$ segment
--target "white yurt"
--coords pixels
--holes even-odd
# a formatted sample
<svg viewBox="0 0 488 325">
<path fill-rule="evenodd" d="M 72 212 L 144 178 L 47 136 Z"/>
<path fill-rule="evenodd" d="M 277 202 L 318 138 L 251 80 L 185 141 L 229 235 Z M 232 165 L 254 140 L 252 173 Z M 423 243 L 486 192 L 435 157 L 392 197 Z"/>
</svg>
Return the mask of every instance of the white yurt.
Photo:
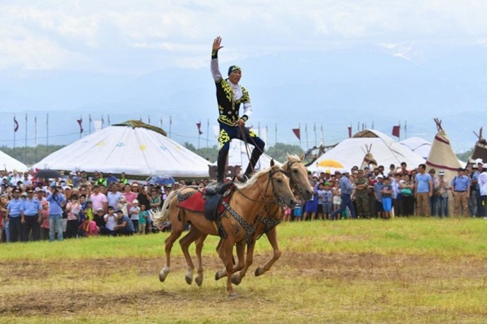
<svg viewBox="0 0 488 325">
<path fill-rule="evenodd" d="M 394 140 L 390 137 L 379 131 L 369 129 L 358 132 L 352 137 L 344 140 L 318 158 L 315 163 L 307 168 L 312 171 L 322 171 L 323 167 L 320 167 L 322 161 L 328 160 L 340 163 L 342 167 L 336 167 L 336 169 L 350 169 L 354 166 L 361 166 L 368 150 L 378 165 L 383 165 L 387 171 L 391 163 L 398 167 L 403 162 L 407 162 L 407 168 L 411 168 L 416 167 L 426 160 L 405 146 Z"/>
<path fill-rule="evenodd" d="M 5 153 L 1 151 L 0 152 L 0 167 L 2 170 L 11 171 L 21 171 L 23 172 L 28 170 L 28 168 L 26 165 L 12 157 Z"/>
<path fill-rule="evenodd" d="M 53 153 L 34 165 L 34 168 L 72 171 L 77 169 L 89 172 L 99 171 L 117 174 L 123 172 L 128 175 L 141 176 L 157 176 L 162 175 L 176 177 L 209 177 L 209 162 L 166 136 L 166 132 L 160 128 L 143 123 L 139 121 L 130 120 L 123 123 L 113 125 L 95 132 Z"/>
<path fill-rule="evenodd" d="M 414 152 L 425 159 L 428 157 L 431 147 L 432 146 L 430 142 L 422 138 L 418 137 L 411 137 L 398 142 L 401 144 L 407 147 Z"/>
</svg>

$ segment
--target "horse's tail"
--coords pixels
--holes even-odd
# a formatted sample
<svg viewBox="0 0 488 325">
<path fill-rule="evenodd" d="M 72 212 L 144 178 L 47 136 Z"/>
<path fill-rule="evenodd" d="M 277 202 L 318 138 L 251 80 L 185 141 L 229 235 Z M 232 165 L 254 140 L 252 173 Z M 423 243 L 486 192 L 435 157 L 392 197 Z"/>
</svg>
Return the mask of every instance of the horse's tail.
<svg viewBox="0 0 488 325">
<path fill-rule="evenodd" d="M 177 191 L 172 191 L 167 197 L 161 209 L 158 209 L 150 214 L 152 220 L 155 226 L 159 228 L 159 227 L 163 225 L 163 223 L 169 221 L 170 215 L 170 209 L 169 207 L 173 198 L 174 198 L 177 193 Z"/>
</svg>

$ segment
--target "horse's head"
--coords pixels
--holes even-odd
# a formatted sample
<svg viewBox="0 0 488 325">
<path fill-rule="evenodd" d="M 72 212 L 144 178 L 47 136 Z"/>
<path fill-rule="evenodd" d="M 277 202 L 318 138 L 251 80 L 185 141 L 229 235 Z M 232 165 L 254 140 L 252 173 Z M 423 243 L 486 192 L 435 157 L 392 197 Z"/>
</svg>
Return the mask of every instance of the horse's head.
<svg viewBox="0 0 488 325">
<path fill-rule="evenodd" d="M 309 182 L 308 177 L 308 170 L 302 162 L 301 157 L 294 155 L 287 154 L 287 161 L 282 167 L 282 168 L 290 179 L 290 184 L 293 189 L 305 200 L 310 200 L 313 195 L 313 190 Z"/>
<path fill-rule="evenodd" d="M 287 205 L 291 208 L 294 208 L 297 202 L 293 193 L 290 186 L 290 179 L 284 171 L 280 166 L 274 164 L 274 160 L 271 160 L 270 168 L 268 176 L 272 186 L 272 192 L 275 198 L 279 203 L 283 203 Z"/>
<path fill-rule="evenodd" d="M 257 184 L 256 189 L 260 191 L 262 196 L 266 199 L 273 198 L 280 203 L 284 203 L 290 207 L 294 207 L 296 203 L 295 198 L 290 186 L 289 178 L 284 171 L 279 165 L 275 165 L 274 160 L 271 159 L 270 168 L 257 172 L 242 188 L 250 188 Z"/>
</svg>

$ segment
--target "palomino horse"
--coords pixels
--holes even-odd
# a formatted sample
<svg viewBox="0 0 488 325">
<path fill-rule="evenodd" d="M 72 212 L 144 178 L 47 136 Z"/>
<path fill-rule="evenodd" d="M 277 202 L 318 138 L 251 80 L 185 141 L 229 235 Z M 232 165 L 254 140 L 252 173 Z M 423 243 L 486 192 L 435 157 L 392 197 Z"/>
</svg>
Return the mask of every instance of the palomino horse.
<svg viewBox="0 0 488 325">
<path fill-rule="evenodd" d="M 281 252 L 278 245 L 276 227 L 282 220 L 283 212 L 279 204 L 275 203 L 265 204 L 265 206 L 258 217 L 256 229 L 253 239 L 247 245 L 247 250 L 245 264 L 242 257 L 244 254 L 244 246 L 240 245 L 237 246 L 238 262 L 231 273 L 241 272 L 232 276 L 232 283 L 239 284 L 253 261 L 253 253 L 256 240 L 264 233 L 273 249 L 273 255 L 270 261 L 263 266 L 256 269 L 255 274 L 257 276 L 261 275 L 268 271 L 281 256 Z M 303 156 L 299 157 L 295 155 L 287 155 L 287 162 L 281 167 L 290 179 L 290 184 L 296 194 L 299 194 L 305 200 L 309 200 L 313 194 L 313 190 L 309 183 L 307 170 L 302 162 Z M 197 276 L 194 281 L 200 286 L 203 281 L 203 269 L 201 255 L 202 248 L 207 235 L 200 232 L 196 229 L 192 228 L 189 233 L 180 240 L 180 245 L 188 263 L 188 272 L 184 279 L 191 285 L 194 267 L 188 249 L 190 244 L 196 240 L 196 252 L 198 264 L 197 269 Z M 226 270 L 216 272 L 215 279 L 217 280 L 227 276 Z"/>
<path fill-rule="evenodd" d="M 183 231 L 187 222 L 191 223 L 191 229 L 195 228 L 199 231 L 197 239 L 202 234 L 220 235 L 221 239 L 218 249 L 219 256 L 224 264 L 228 275 L 226 288 L 229 295 L 233 295 L 231 277 L 233 266 L 232 248 L 234 244 L 242 245 L 253 238 L 255 230 L 255 223 L 259 211 L 268 203 L 275 200 L 293 207 L 296 202 L 289 184 L 289 179 L 280 167 L 272 161 L 270 168 L 256 173 L 246 184 L 240 185 L 236 184 L 224 211 L 217 220 L 217 224 L 206 219 L 201 213 L 178 207 L 179 203 L 197 192 L 195 188 L 185 188 L 170 193 L 163 206 L 161 216 L 154 219 L 156 226 L 170 219 L 172 226 L 172 230 L 165 242 L 166 264 L 159 273 L 160 281 L 164 281 L 170 270 L 170 255 L 173 244 Z"/>
</svg>

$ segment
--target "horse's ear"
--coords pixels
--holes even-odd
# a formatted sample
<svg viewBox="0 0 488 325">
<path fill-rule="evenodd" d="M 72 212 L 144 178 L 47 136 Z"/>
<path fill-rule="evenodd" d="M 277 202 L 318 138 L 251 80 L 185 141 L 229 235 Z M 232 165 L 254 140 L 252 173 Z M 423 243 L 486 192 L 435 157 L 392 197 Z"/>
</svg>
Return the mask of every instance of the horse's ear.
<svg viewBox="0 0 488 325">
<path fill-rule="evenodd" d="M 305 157 L 305 153 L 301 154 L 303 155 L 300 155 L 299 159 L 302 161 L 303 161 Z"/>
<path fill-rule="evenodd" d="M 275 164 L 274 159 L 271 159 L 270 162 L 270 167 L 273 167 Z"/>
</svg>

